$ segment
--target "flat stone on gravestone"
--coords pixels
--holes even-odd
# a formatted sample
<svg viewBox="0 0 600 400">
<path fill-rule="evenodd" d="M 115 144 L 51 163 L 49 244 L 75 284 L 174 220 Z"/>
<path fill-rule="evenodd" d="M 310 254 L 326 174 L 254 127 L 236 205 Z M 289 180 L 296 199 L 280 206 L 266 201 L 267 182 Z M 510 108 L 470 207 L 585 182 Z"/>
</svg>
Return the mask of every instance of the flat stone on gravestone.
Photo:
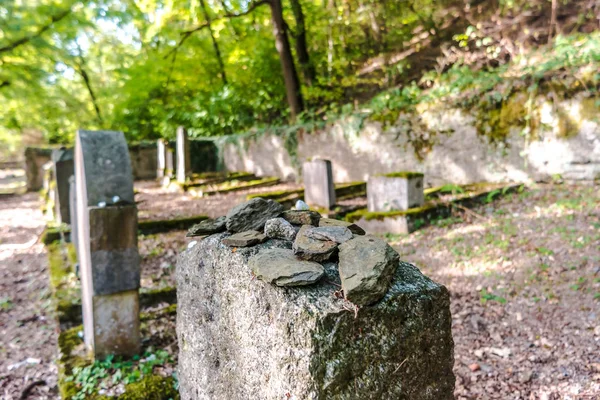
<svg viewBox="0 0 600 400">
<path fill-rule="evenodd" d="M 137 208 L 133 200 L 133 180 L 128 148 L 123 132 L 105 131 L 80 131 L 76 134 L 75 161 L 75 173 L 78 253 L 82 286 L 82 300 L 85 344 L 93 353 L 96 358 L 111 354 L 124 355 L 136 355 L 140 349 L 139 308 L 140 260 L 137 244 Z M 115 198 L 119 199 L 119 205 L 112 205 Z"/>
<path fill-rule="evenodd" d="M 336 251 L 337 249 L 337 243 L 330 241 L 317 240 L 312 238 L 308 234 L 314 227 L 307 225 L 303 225 L 297 234 L 293 246 L 294 253 L 299 259 L 311 261 L 322 262 L 329 260 Z"/>
<path fill-rule="evenodd" d="M 369 176 L 367 184 L 367 203 L 369 212 L 375 212 L 399 210 L 407 210 L 414 207 L 421 207 L 424 203 L 423 180 L 424 174 L 415 172 L 400 172 L 388 174 Z"/>
<path fill-rule="evenodd" d="M 333 177 L 332 165 L 329 160 L 315 159 L 303 163 L 303 180 L 305 189 L 304 198 L 305 202 L 312 206 L 328 209 L 332 209 L 336 202 L 336 198 Z"/>
<path fill-rule="evenodd" d="M 365 230 L 361 227 L 354 223 L 349 222 L 345 221 L 327 218 L 320 218 L 318 226 L 321 227 L 340 226 L 348 228 L 352 233 L 359 235 L 365 235 Z"/>
<path fill-rule="evenodd" d="M 55 218 L 58 223 L 71 224 L 70 208 L 69 179 L 74 173 L 73 148 L 63 148 L 53 150 L 52 155 L 52 159 L 54 171 L 54 178 L 56 182 L 55 214 Z"/>
<path fill-rule="evenodd" d="M 256 245 L 263 242 L 267 239 L 266 235 L 260 232 L 253 230 L 237 233 L 223 239 L 222 243 L 228 246 L 233 247 L 247 247 Z"/>
<path fill-rule="evenodd" d="M 315 283 L 321 279 L 325 273 L 324 267 L 315 262 L 301 260 L 297 259 L 292 250 L 286 249 L 275 248 L 273 249 L 263 250 L 249 259 L 248 264 L 254 275 L 259 279 L 278 286 L 303 286 Z"/>
<path fill-rule="evenodd" d="M 187 178 L 191 173 L 191 167 L 190 150 L 189 141 L 186 129 L 181 126 L 177 128 L 176 144 L 177 156 L 176 158 L 177 162 L 177 166 L 176 177 L 178 183 L 185 183 Z"/>
</svg>

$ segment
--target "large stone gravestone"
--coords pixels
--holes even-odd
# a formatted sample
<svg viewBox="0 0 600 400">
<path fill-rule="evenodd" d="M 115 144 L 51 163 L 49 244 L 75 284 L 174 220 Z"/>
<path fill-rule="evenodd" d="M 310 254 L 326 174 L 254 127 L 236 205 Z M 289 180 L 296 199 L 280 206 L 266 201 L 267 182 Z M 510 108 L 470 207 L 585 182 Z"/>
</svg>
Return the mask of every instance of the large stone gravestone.
<svg viewBox="0 0 600 400">
<path fill-rule="evenodd" d="M 69 207 L 70 223 L 71 231 L 70 238 L 75 248 L 77 255 L 79 250 L 78 247 L 77 212 L 76 209 L 76 193 L 75 176 L 71 175 L 68 180 L 69 184 Z M 76 258 L 79 259 L 79 256 Z"/>
<path fill-rule="evenodd" d="M 79 130 L 76 137 L 75 158 L 75 173 L 78 250 L 82 288 L 82 299 L 85 343 L 97 358 L 110 354 L 134 355 L 140 348 L 139 313 L 140 259 L 137 246 L 137 209 L 134 202 L 133 179 L 127 144 L 122 132 L 106 131 L 87 131 Z"/>
<path fill-rule="evenodd" d="M 70 224 L 71 222 L 69 200 L 70 202 L 69 189 L 69 178 L 74 174 L 73 153 L 73 148 L 67 149 L 69 148 L 62 148 L 53 150 L 52 155 L 52 159 L 54 171 L 54 177 L 56 184 L 55 207 L 55 218 L 58 223 L 63 223 Z"/>
<path fill-rule="evenodd" d="M 369 212 L 383 212 L 397 210 L 407 210 L 410 208 L 423 206 L 424 202 L 423 180 L 424 174 L 416 172 L 399 172 L 394 173 L 370 176 L 367 182 L 367 203 Z"/>
<path fill-rule="evenodd" d="M 374 304 L 356 308 L 341 293 L 339 284 L 342 267 L 330 262 L 324 263 L 325 275 L 321 280 L 307 286 L 281 287 L 266 282 L 251 266 L 253 258 L 275 251 L 292 255 L 280 263 L 270 265 L 266 257 L 260 265 L 277 272 L 283 281 L 308 278 L 308 273 L 287 271 L 293 263 L 307 263 L 323 269 L 318 263 L 295 260 L 289 241 L 271 240 L 250 248 L 238 247 L 235 252 L 225 244 L 228 233 L 208 236 L 181 254 L 177 267 L 177 331 L 179 347 L 179 387 L 182 400 L 201 399 L 382 399 L 449 400 L 454 398 L 453 351 L 449 291 L 426 277 L 413 265 L 400 261 L 382 298 Z M 358 267 L 371 263 L 382 269 L 377 251 L 365 250 L 361 259 L 355 262 Z M 366 267 L 361 276 L 366 288 L 377 278 Z M 361 242 L 368 243 L 377 239 L 365 236 Z"/>
<path fill-rule="evenodd" d="M 318 159 L 314 159 L 304 163 L 302 172 L 305 191 L 305 202 L 310 205 L 326 209 L 332 209 L 336 202 L 336 198 L 333 178 L 332 165 L 329 160 Z"/>
<path fill-rule="evenodd" d="M 176 177 L 178 183 L 185 183 L 187 177 L 189 177 L 191 173 L 191 169 L 190 150 L 189 141 L 186 129 L 180 125 L 177 129 L 176 146 L 176 160 L 177 164 Z"/>
<path fill-rule="evenodd" d="M 43 188 L 44 176 L 43 167 L 51 158 L 52 149 L 48 148 L 43 148 L 27 147 L 24 151 L 26 179 L 26 186 L 28 191 L 36 191 Z"/>
</svg>

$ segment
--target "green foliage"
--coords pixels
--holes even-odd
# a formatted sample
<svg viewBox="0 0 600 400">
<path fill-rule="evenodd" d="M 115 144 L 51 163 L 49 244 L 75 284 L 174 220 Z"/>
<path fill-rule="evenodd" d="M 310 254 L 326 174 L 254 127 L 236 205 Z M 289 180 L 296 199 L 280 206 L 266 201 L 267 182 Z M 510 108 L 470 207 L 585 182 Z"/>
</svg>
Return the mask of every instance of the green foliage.
<svg viewBox="0 0 600 400">
<path fill-rule="evenodd" d="M 145 376 L 151 375 L 155 366 L 159 366 L 174 362 L 169 354 L 164 350 L 158 350 L 154 352 L 150 349 L 145 351 L 142 357 L 138 356 L 134 356 L 131 360 L 125 360 L 120 357 L 110 355 L 103 360 L 96 360 L 93 364 L 81 367 L 74 367 L 70 376 L 65 379 L 66 382 L 73 382 L 79 390 L 72 398 L 74 400 L 82 400 L 97 392 L 101 388 L 108 388 L 116 385 L 120 383 L 127 384 L 138 382 Z"/>
<path fill-rule="evenodd" d="M 490 301 L 494 301 L 504 305 L 507 301 L 504 297 L 500 296 L 488 291 L 487 289 L 483 289 L 479 292 L 480 296 L 480 300 L 481 304 L 485 304 Z"/>
<path fill-rule="evenodd" d="M 11 299 L 7 297 L 2 297 L 4 298 L 0 298 L 0 310 L 6 311 L 10 310 L 13 306 L 14 303 L 13 303 Z"/>
</svg>

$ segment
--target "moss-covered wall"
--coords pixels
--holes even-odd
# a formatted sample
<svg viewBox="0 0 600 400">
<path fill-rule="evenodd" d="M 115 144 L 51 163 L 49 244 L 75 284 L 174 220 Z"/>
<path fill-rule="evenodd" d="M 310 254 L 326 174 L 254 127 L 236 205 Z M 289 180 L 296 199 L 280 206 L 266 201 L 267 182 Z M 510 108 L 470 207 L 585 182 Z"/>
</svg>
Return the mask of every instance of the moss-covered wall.
<svg viewBox="0 0 600 400">
<path fill-rule="evenodd" d="M 567 179 L 594 179 L 600 177 L 600 101 L 580 93 L 571 94 L 567 99 L 554 92 L 541 93 L 516 91 L 506 98 L 479 102 L 477 106 L 450 106 L 441 102 L 422 103 L 417 105 L 412 113 L 389 112 L 382 120 L 380 115 L 353 116 L 310 130 L 301 127 L 248 133 L 229 137 L 220 143 L 225 169 L 252 172 L 259 176 L 269 175 L 291 180 L 300 178 L 300 166 L 303 161 L 316 156 L 333 161 L 334 181 L 339 182 L 366 180 L 369 175 L 406 170 L 424 173 L 426 187 L 449 183 L 464 184 L 485 181 L 497 182 L 534 180 L 558 174 Z"/>
</svg>

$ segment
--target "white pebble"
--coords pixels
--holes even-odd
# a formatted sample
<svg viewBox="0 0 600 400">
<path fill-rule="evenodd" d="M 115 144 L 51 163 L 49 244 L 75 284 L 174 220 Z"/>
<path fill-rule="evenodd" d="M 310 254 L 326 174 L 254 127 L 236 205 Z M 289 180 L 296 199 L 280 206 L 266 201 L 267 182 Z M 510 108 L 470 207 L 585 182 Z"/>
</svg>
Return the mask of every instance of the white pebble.
<svg viewBox="0 0 600 400">
<path fill-rule="evenodd" d="M 98 207 L 102 208 L 106 207 L 107 203 L 103 201 L 102 201 L 98 203 Z"/>
<path fill-rule="evenodd" d="M 193 241 L 189 243 L 187 247 L 189 249 L 193 248 L 197 243 L 197 241 Z"/>
<path fill-rule="evenodd" d="M 303 201 L 302 200 L 298 200 L 295 205 L 295 209 L 298 210 L 307 211 L 310 209 L 308 205 Z"/>
<path fill-rule="evenodd" d="M 115 204 L 119 202 L 120 201 L 120 197 L 117 195 L 116 195 L 112 197 L 112 201 L 114 205 Z"/>
</svg>

